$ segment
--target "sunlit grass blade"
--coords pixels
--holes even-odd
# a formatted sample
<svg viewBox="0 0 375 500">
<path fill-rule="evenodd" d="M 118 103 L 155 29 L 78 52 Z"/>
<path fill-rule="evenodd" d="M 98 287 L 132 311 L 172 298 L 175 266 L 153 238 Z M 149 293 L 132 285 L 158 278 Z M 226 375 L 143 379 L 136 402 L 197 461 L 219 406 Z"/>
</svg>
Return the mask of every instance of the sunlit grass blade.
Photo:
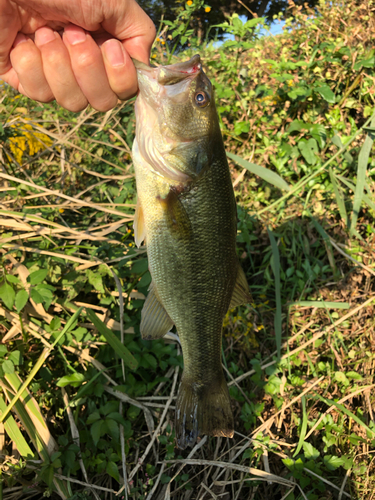
<svg viewBox="0 0 375 500">
<path fill-rule="evenodd" d="M 348 187 L 349 187 L 354 193 L 356 188 L 354 184 L 344 177 L 337 175 L 336 177 L 340 180 Z M 364 193 L 362 199 L 371 209 L 375 210 L 375 203 L 370 197 L 365 194 Z"/>
<path fill-rule="evenodd" d="M 232 153 L 226 152 L 227 156 L 234 161 L 254 174 L 278 188 L 284 190 L 288 191 L 292 188 L 276 173 L 266 168 L 250 162 Z"/>
<path fill-rule="evenodd" d="M 311 214 L 309 210 L 305 210 L 309 213 L 314 226 L 317 231 L 323 239 L 327 253 L 328 259 L 332 269 L 335 276 L 337 275 L 337 269 L 334 256 L 332 247 L 329 236 L 321 225 L 312 214 Z"/>
<path fill-rule="evenodd" d="M 305 396 L 301 396 L 302 412 L 302 421 L 299 440 L 297 447 L 292 457 L 296 457 L 302 448 L 305 439 L 307 428 L 308 419 L 307 421 L 306 403 Z"/>
<path fill-rule="evenodd" d="M 11 374 L 6 374 L 2 380 L 1 384 L 4 391 L 10 400 L 12 392 L 22 393 L 14 404 L 14 398 L 12 399 L 13 409 L 16 413 L 28 435 L 30 439 L 44 463 L 50 463 L 50 458 L 52 454 L 58 450 L 57 444 L 49 430 L 47 425 L 44 419 L 38 404 L 27 388 L 22 390 L 24 385 L 19 377 L 15 372 Z M 53 480 L 53 486 L 59 494 L 61 498 L 66 499 L 70 496 L 65 481 L 54 477 Z M 51 473 L 54 467 L 51 465 Z"/>
<path fill-rule="evenodd" d="M 12 415 L 8 415 L 4 422 L 5 431 L 14 443 L 21 456 L 26 459 L 32 459 L 34 456 L 34 454 L 26 441 L 19 428 Z M 1 413 L 5 411 L 7 406 L 5 402 L 0 395 L 0 409 Z"/>
<path fill-rule="evenodd" d="M 370 429 L 359 417 L 354 414 L 343 405 L 336 402 L 332 400 L 327 399 L 316 393 L 316 395 L 318 398 L 329 406 L 334 406 L 339 410 L 344 413 L 349 417 L 352 419 L 366 431 L 367 435 L 373 439 L 375 436 L 375 431 Z"/>
<path fill-rule="evenodd" d="M 294 306 L 309 307 L 314 308 L 339 309 L 348 309 L 350 308 L 350 304 L 346 302 L 338 302 L 316 301 L 297 301 L 289 304 L 287 305 L 291 306 L 289 307 Z"/>
<path fill-rule="evenodd" d="M 341 217 L 345 224 L 346 226 L 348 223 L 348 218 L 344 199 L 341 192 L 334 173 L 330 167 L 329 171 L 331 180 L 335 195 L 337 204 L 338 206 Z"/>
<path fill-rule="evenodd" d="M 282 319 L 281 312 L 282 314 L 281 303 L 281 296 L 280 273 L 280 258 L 278 246 L 276 242 L 275 238 L 271 230 L 267 229 L 271 244 L 272 253 L 271 264 L 272 269 L 274 274 L 275 282 L 275 290 L 276 310 L 274 322 L 276 342 L 277 352 L 278 358 L 280 358 L 281 352 L 282 328 Z"/>
<path fill-rule="evenodd" d="M 344 146 L 338 134 L 336 134 L 332 137 L 332 141 L 340 150 L 344 148 Z M 352 163 L 353 162 L 353 158 L 351 154 L 347 151 L 346 150 L 343 154 L 344 157 L 348 163 Z"/>
<path fill-rule="evenodd" d="M 357 179 L 356 186 L 354 194 L 353 206 L 353 210 L 350 223 L 350 230 L 355 229 L 359 213 L 363 198 L 364 192 L 364 188 L 366 177 L 366 173 L 370 155 L 373 144 L 373 138 L 370 132 L 366 137 L 366 138 L 362 147 L 359 154 L 358 160 Z M 370 127 L 373 127 L 375 124 L 375 116 L 371 122 Z"/>
<path fill-rule="evenodd" d="M 114 350 L 124 361 L 127 366 L 134 370 L 138 367 L 138 362 L 130 352 L 111 331 L 107 327 L 97 316 L 91 309 L 86 309 L 87 315 L 99 332 L 103 335 Z"/>
<path fill-rule="evenodd" d="M 18 400 L 23 392 L 28 386 L 31 382 L 36 374 L 42 366 L 56 345 L 65 333 L 67 333 L 74 324 L 82 310 L 81 306 L 68 321 L 63 329 L 57 337 L 54 343 L 49 348 L 45 348 L 39 357 L 36 363 L 33 367 L 24 383 L 17 392 L 5 411 L 0 417 L 0 422 L 3 422 L 6 417 L 11 410 L 13 406 Z"/>
</svg>

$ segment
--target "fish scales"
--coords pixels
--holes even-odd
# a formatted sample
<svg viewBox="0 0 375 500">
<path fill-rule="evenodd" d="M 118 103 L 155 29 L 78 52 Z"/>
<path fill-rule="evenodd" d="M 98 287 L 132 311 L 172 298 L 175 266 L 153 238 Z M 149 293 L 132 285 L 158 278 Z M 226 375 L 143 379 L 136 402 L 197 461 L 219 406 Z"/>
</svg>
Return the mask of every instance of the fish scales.
<svg viewBox="0 0 375 500">
<path fill-rule="evenodd" d="M 223 319 L 235 294 L 235 304 L 249 301 L 247 284 L 236 254 L 236 204 L 210 83 L 201 67 L 199 55 L 188 62 L 154 69 L 136 62 L 140 91 L 136 105 L 137 130 L 133 150 L 138 198 L 135 226 L 136 242 L 146 241 L 152 285 L 142 312 L 141 333 L 144 338 L 159 338 L 175 325 L 181 341 L 184 361 L 184 369 L 176 405 L 176 437 L 180 449 L 194 444 L 199 434 L 233 436 L 233 420 L 228 391 L 221 365 L 221 344 Z"/>
</svg>

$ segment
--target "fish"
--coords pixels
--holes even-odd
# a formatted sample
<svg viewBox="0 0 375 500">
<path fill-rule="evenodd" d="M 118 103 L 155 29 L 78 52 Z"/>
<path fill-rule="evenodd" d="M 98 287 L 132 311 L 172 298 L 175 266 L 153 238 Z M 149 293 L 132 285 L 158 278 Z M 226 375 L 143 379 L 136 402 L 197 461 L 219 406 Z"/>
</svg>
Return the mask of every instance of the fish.
<svg viewBox="0 0 375 500">
<path fill-rule="evenodd" d="M 246 276 L 240 265 L 236 251 L 237 218 L 235 198 L 215 104 L 213 86 L 203 70 L 200 56 L 196 55 L 186 62 L 154 67 L 135 60 L 139 90 L 135 105 L 136 129 L 132 152 L 137 188 L 137 201 L 134 224 L 135 242 L 138 247 L 145 241 L 152 281 L 141 314 L 140 331 L 143 339 L 160 339 L 175 325 L 182 348 L 184 367 L 176 402 L 175 427 L 177 446 L 182 449 L 195 444 L 198 437 L 203 435 L 233 437 L 234 424 L 229 393 L 222 367 L 222 322 L 229 308 L 251 301 Z"/>
</svg>

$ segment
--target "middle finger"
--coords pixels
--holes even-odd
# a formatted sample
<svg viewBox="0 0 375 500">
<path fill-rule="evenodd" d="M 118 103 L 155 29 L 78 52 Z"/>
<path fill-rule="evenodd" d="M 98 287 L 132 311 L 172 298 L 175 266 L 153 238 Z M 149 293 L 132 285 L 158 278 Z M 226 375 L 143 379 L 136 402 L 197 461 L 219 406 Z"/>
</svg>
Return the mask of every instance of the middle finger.
<svg viewBox="0 0 375 500">
<path fill-rule="evenodd" d="M 82 29 L 74 25 L 69 25 L 64 29 L 63 40 L 68 50 L 70 57 L 72 69 L 79 86 L 89 103 L 96 109 L 100 111 L 106 111 L 114 107 L 117 103 L 118 98 L 111 88 L 107 76 L 102 55 L 100 49 L 91 36 Z"/>
</svg>

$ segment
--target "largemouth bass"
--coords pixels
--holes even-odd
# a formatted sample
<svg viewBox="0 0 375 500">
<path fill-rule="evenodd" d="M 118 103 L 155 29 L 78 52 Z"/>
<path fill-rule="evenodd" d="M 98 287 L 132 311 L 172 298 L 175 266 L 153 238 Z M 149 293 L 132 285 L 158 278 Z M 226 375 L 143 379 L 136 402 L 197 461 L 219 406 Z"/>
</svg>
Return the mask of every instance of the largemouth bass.
<svg viewBox="0 0 375 500">
<path fill-rule="evenodd" d="M 181 343 L 184 361 L 184 368 L 176 404 L 175 425 L 177 444 L 182 449 L 194 444 L 199 434 L 233 437 L 234 427 L 229 395 L 221 364 L 221 344 L 223 319 L 229 308 L 250 301 L 247 280 L 239 264 L 235 248 L 237 225 L 235 199 L 215 105 L 212 85 L 202 69 L 199 54 L 189 61 L 167 66 L 151 67 L 135 61 L 140 91 L 135 104 L 136 122 L 136 136 L 133 147 L 133 160 L 135 169 L 138 199 L 134 225 L 136 245 L 146 241 L 152 283 L 143 308 L 140 328 L 143 339 L 161 339 L 175 324 Z"/>
</svg>

